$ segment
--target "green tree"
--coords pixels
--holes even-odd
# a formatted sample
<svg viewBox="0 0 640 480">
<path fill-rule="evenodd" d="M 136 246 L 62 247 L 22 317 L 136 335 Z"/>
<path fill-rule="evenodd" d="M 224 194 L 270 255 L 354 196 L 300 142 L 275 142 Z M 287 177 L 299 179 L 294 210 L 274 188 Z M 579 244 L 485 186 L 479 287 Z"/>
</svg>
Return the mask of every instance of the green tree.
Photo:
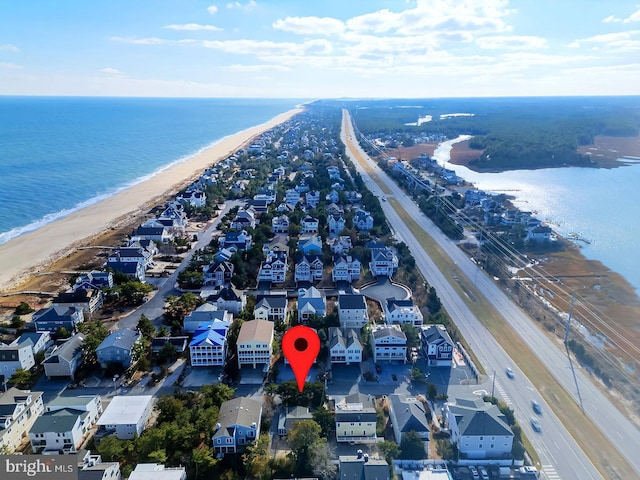
<svg viewBox="0 0 640 480">
<path fill-rule="evenodd" d="M 30 388 L 31 383 L 33 379 L 33 377 L 30 371 L 18 367 L 15 371 L 11 377 L 10 376 L 9 382 L 13 384 L 22 389 L 26 389 Z"/>
<path fill-rule="evenodd" d="M 204 474 L 205 478 L 214 478 L 211 474 L 218 462 L 211 450 L 211 448 L 205 445 L 200 445 L 199 447 L 192 450 L 191 455 L 191 460 L 195 466 L 195 480 L 198 480 L 201 474 Z"/>
<path fill-rule="evenodd" d="M 270 463 L 270 458 L 268 449 L 269 445 L 269 437 L 267 434 L 263 434 L 254 442 L 247 447 L 245 452 L 243 455 L 243 463 L 246 467 L 248 478 L 258 480 L 271 480 L 273 477 L 273 472 Z"/>
<path fill-rule="evenodd" d="M 288 438 L 289 444 L 296 461 L 296 472 L 304 474 L 312 473 L 308 469 L 310 457 L 309 453 L 315 444 L 320 440 L 321 428 L 314 420 L 304 420 L 296 422 L 288 433 Z"/>
<path fill-rule="evenodd" d="M 400 446 L 400 454 L 399 458 L 410 460 L 420 460 L 426 458 L 425 443 L 419 435 L 418 433 L 412 430 L 403 434 Z"/>
<path fill-rule="evenodd" d="M 415 347 L 419 347 L 421 342 L 420 337 L 420 333 L 419 328 L 411 324 L 406 323 L 401 325 L 401 330 L 404 332 L 407 339 L 407 346 L 409 349 Z"/>
<path fill-rule="evenodd" d="M 14 313 L 17 315 L 25 315 L 27 314 L 36 311 L 26 302 L 20 302 L 20 303 L 16 308 Z"/>
<path fill-rule="evenodd" d="M 158 353 L 157 358 L 158 363 L 162 364 L 166 364 L 173 361 L 177 358 L 177 351 L 175 346 L 171 342 L 166 342 Z"/>
<path fill-rule="evenodd" d="M 376 444 L 378 450 L 385 460 L 391 465 L 392 460 L 399 457 L 400 453 L 400 447 L 396 442 L 384 440 L 385 441 L 380 442 Z"/>
<path fill-rule="evenodd" d="M 121 440 L 114 436 L 107 436 L 101 440 L 97 448 L 98 451 L 104 460 L 110 462 L 114 461 L 121 462 L 125 460 L 131 448 L 130 441 L 126 440 Z"/>
<path fill-rule="evenodd" d="M 101 322 L 97 321 L 93 321 L 89 322 L 81 322 L 77 327 L 80 332 L 84 334 L 85 337 L 83 341 L 82 346 L 84 353 L 84 358 L 87 363 L 92 364 L 97 362 L 96 349 L 109 334 L 109 332 Z"/>
<path fill-rule="evenodd" d="M 451 443 L 449 439 L 440 438 L 442 439 L 436 439 L 436 451 L 441 458 L 445 460 L 456 460 L 457 456 L 457 447 Z"/>
<path fill-rule="evenodd" d="M 312 413 L 312 417 L 314 421 L 320 425 L 322 432 L 322 436 L 325 438 L 331 438 L 335 431 L 335 419 L 333 414 L 323 406 L 321 406 Z"/>
<path fill-rule="evenodd" d="M 19 315 L 13 315 L 13 316 L 10 323 L 10 327 L 16 329 L 20 329 L 24 326 L 25 322 Z"/>
<path fill-rule="evenodd" d="M 427 382 L 426 396 L 428 400 L 433 401 L 435 400 L 438 394 L 438 390 L 436 385 L 430 382 L 428 384 Z"/>
<path fill-rule="evenodd" d="M 224 402 L 230 400 L 233 396 L 236 390 L 225 384 L 215 384 L 213 385 L 204 385 L 201 389 L 201 393 L 205 401 L 204 404 L 205 408 L 209 406 L 214 406 L 219 407 Z"/>
<path fill-rule="evenodd" d="M 137 324 L 137 330 L 139 330 L 145 338 L 150 339 L 154 336 L 155 332 L 155 327 L 151 320 L 143 314 L 141 314 L 140 318 Z"/>
</svg>

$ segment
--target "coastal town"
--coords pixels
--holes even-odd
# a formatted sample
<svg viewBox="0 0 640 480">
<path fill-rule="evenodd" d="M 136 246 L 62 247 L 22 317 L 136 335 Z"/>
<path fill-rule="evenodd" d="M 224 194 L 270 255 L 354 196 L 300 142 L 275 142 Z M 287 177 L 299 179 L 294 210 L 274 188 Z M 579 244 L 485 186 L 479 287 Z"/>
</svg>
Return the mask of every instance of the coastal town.
<svg viewBox="0 0 640 480">
<path fill-rule="evenodd" d="M 201 176 L 133 229 L 123 243 L 97 250 L 96 261 L 68 272 L 69 287 L 35 303 L 19 302 L 1 331 L 0 372 L 2 376 L 0 450 L 5 453 L 78 454 L 79 479 L 183 480 L 187 478 L 262 479 L 298 477 L 365 480 L 398 478 L 443 479 L 538 478 L 536 454 L 524 436 L 498 380 L 487 373 L 442 306 L 436 290 L 418 268 L 410 250 L 387 222 L 382 206 L 388 199 L 374 195 L 340 142 L 340 117 L 309 108 L 206 169 Z M 508 197 L 475 190 L 427 155 L 407 160 L 382 155 L 377 161 L 406 191 L 431 194 L 457 220 L 441 228 L 489 272 L 493 265 L 482 257 L 483 236 L 466 225 L 480 223 L 507 240 L 552 248 L 557 239 L 552 229 L 530 213 L 513 208 Z M 279 343 L 287 327 L 304 324 L 318 331 L 322 348 L 301 393 Z M 539 432 L 542 407 L 535 400 L 529 416 L 532 428 Z M 505 382 L 515 374 L 507 365 Z"/>
</svg>

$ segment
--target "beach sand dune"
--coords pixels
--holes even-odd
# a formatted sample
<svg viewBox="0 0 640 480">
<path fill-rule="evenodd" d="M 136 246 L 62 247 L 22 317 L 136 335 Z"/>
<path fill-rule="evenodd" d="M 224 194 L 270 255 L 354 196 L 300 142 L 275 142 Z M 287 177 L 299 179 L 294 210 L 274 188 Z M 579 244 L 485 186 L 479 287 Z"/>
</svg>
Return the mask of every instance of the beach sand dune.
<svg viewBox="0 0 640 480">
<path fill-rule="evenodd" d="M 87 242 L 92 238 L 106 230 L 120 226 L 132 217 L 141 213 L 149 204 L 179 190 L 198 177 L 206 168 L 227 157 L 261 134 L 290 119 L 303 109 L 294 109 L 275 117 L 269 121 L 224 138 L 220 142 L 189 159 L 146 180 L 93 205 L 89 206 L 44 226 L 32 232 L 19 236 L 0 246 L 0 291 L 16 288 L 33 274 Z"/>
</svg>

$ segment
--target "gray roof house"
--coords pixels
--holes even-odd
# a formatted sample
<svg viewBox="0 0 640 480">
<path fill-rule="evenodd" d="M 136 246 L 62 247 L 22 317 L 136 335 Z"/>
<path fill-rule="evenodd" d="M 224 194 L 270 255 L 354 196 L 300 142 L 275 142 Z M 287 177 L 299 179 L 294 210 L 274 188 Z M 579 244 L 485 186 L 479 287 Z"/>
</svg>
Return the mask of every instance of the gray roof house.
<svg viewBox="0 0 640 480">
<path fill-rule="evenodd" d="M 219 454 L 232 453 L 236 453 L 243 450 L 245 446 L 259 437 L 262 411 L 262 402 L 246 397 L 238 397 L 222 403 L 220 407 L 218 420 L 212 438 L 215 453 Z"/>
<path fill-rule="evenodd" d="M 44 410 L 42 398 L 43 392 L 38 392 L 26 390 L 20 390 L 14 387 L 8 389 L 5 393 L 0 392 L 0 449 L 12 453 L 20 446 L 29 430 L 33 425 L 35 421 Z"/>
<path fill-rule="evenodd" d="M 451 435 L 450 441 L 457 444 L 461 455 L 474 459 L 481 459 L 488 458 L 492 459 L 509 457 L 512 449 L 514 435 L 506 420 L 506 418 L 495 405 L 485 402 L 480 398 L 467 399 L 463 398 L 456 398 L 455 402 L 447 402 L 443 409 L 443 413 L 446 417 Z"/>
<path fill-rule="evenodd" d="M 19 369 L 28 370 L 35 366 L 35 361 L 33 349 L 33 345 L 30 340 L 20 344 L 7 345 L 0 342 L 0 378 L 3 382 L 7 380 Z"/>
<path fill-rule="evenodd" d="M 74 332 L 77 324 L 84 321 L 84 316 L 83 309 L 78 307 L 54 306 L 39 310 L 33 314 L 32 322 L 35 326 L 35 331 L 48 331 L 54 333 L 60 328 L 63 328 L 70 332 Z"/>
<path fill-rule="evenodd" d="M 319 290 L 312 286 L 303 293 L 298 296 L 297 306 L 298 310 L 298 321 L 304 324 L 308 322 L 309 318 L 315 316 L 322 317 L 326 315 L 326 300 Z"/>
<path fill-rule="evenodd" d="M 129 368 L 136 359 L 133 347 L 141 340 L 142 336 L 140 332 L 127 329 L 123 329 L 112 333 L 104 339 L 102 343 L 97 347 L 96 352 L 97 358 L 102 368 L 107 368 L 111 365 L 115 364 L 119 364 L 125 369 Z"/>
<path fill-rule="evenodd" d="M 426 415 L 426 410 L 423 404 L 415 398 L 409 398 L 395 394 L 390 396 L 391 405 L 390 416 L 396 441 L 399 445 L 402 440 L 402 435 L 411 431 L 415 431 L 425 442 L 425 449 L 428 449 L 428 445 L 430 430 L 428 421 Z"/>
<path fill-rule="evenodd" d="M 368 454 L 363 454 L 359 450 L 356 456 L 339 456 L 339 480 L 392 480 L 388 463 L 383 459 L 371 459 Z"/>
<path fill-rule="evenodd" d="M 295 423 L 302 420 L 312 420 L 313 416 L 310 412 L 308 407 L 296 406 L 286 408 L 286 411 L 280 414 L 278 421 L 278 435 L 285 436 Z"/>
<path fill-rule="evenodd" d="M 82 347 L 84 340 L 84 334 L 77 334 L 65 340 L 57 342 L 45 353 L 45 359 L 43 363 L 45 374 L 47 378 L 64 377 L 74 379 L 75 372 L 80 365 L 83 357 L 83 351 Z"/>
<path fill-rule="evenodd" d="M 43 413 L 35 422 L 29 432 L 29 437 L 32 448 L 35 453 L 62 453 L 67 454 L 77 452 L 83 443 L 92 425 L 89 416 L 89 412 L 73 409 L 65 408 L 63 409 Z"/>
</svg>

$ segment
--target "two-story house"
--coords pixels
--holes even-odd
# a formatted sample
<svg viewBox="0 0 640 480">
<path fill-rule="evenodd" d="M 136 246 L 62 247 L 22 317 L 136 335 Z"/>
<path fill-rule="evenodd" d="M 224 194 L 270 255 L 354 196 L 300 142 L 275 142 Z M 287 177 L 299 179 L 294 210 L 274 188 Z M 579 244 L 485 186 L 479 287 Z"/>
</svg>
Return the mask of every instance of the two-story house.
<svg viewBox="0 0 640 480">
<path fill-rule="evenodd" d="M 298 321 L 303 324 L 307 324 L 310 318 L 315 317 L 322 317 L 326 315 L 326 300 L 319 290 L 312 286 L 303 293 L 299 293 L 297 302 L 298 314 Z"/>
<path fill-rule="evenodd" d="M 141 344 L 142 338 L 142 334 L 138 331 L 127 329 L 122 329 L 111 333 L 106 337 L 96 349 L 96 353 L 97 359 L 103 369 L 109 368 L 111 366 L 117 365 L 126 370 L 137 360 L 136 345 Z"/>
<path fill-rule="evenodd" d="M 42 398 L 43 392 L 23 390 L 12 387 L 4 392 L 0 392 L 0 450 L 9 454 L 13 454 L 21 444 L 29 431 L 37 419 L 44 411 L 44 407 Z"/>
<path fill-rule="evenodd" d="M 421 339 L 423 354 L 428 365 L 438 367 L 442 366 L 446 367 L 450 367 L 453 359 L 454 344 L 444 325 L 433 324 L 431 325 L 425 325 L 421 327 Z"/>
<path fill-rule="evenodd" d="M 461 457 L 472 459 L 492 459 L 509 458 L 512 450 L 514 435 L 504 414 L 494 405 L 476 397 L 468 399 L 458 398 L 445 404 L 443 413 L 451 433 L 450 442 L 457 444 Z"/>
<path fill-rule="evenodd" d="M 353 443 L 360 444 L 373 443 L 377 442 L 376 427 L 377 416 L 373 396 L 356 393 L 346 397 L 335 405 L 335 415 L 336 437 L 338 443 Z"/>
<path fill-rule="evenodd" d="M 247 209 L 239 210 L 230 225 L 231 229 L 241 231 L 248 228 L 256 228 L 256 217 L 252 208 Z"/>
<path fill-rule="evenodd" d="M 236 231 L 230 231 L 232 230 L 226 232 L 226 234 L 219 237 L 219 248 L 229 248 L 234 247 L 238 250 L 242 251 L 251 249 L 252 243 L 252 237 L 246 230 Z"/>
<path fill-rule="evenodd" d="M 332 281 L 335 283 L 341 281 L 351 282 L 359 280 L 360 277 L 361 265 L 360 261 L 356 258 L 350 255 L 334 255 L 333 262 L 334 262 L 332 272 Z"/>
<path fill-rule="evenodd" d="M 288 189 L 285 193 L 285 202 L 286 204 L 294 207 L 299 203 L 301 199 L 300 192 L 299 192 L 295 189 Z"/>
<path fill-rule="evenodd" d="M 308 215 L 301 219 L 301 229 L 300 234 L 319 234 L 319 220 L 315 218 Z"/>
<path fill-rule="evenodd" d="M 420 328 L 423 323 L 423 316 L 421 311 L 411 298 L 402 300 L 391 298 L 387 298 L 384 305 L 385 313 L 385 321 L 389 324 L 410 324 Z"/>
<path fill-rule="evenodd" d="M 0 342 L 0 377 L 1 383 L 6 383 L 18 369 L 29 370 L 35 366 L 35 360 L 32 342 L 28 341 L 21 344 L 15 344 L 8 345 Z"/>
<path fill-rule="evenodd" d="M 274 336 L 274 323 L 267 320 L 251 320 L 243 323 L 240 329 L 237 340 L 237 347 L 238 367 L 241 368 L 245 365 L 250 365 L 254 368 L 261 366 L 269 366 L 271 362 L 272 351 L 272 347 Z"/>
<path fill-rule="evenodd" d="M 281 233 L 284 234 L 288 233 L 290 225 L 290 221 L 287 215 L 283 215 L 277 216 L 272 219 L 271 232 L 275 234 Z"/>
<path fill-rule="evenodd" d="M 246 297 L 244 293 L 237 291 L 231 286 L 227 285 L 216 293 L 210 295 L 206 298 L 207 302 L 216 305 L 218 310 L 226 310 L 235 315 L 239 315 L 246 305 Z"/>
<path fill-rule="evenodd" d="M 86 288 L 77 288 L 74 290 L 59 293 L 53 300 L 52 306 L 57 307 L 79 307 L 83 309 L 85 315 L 89 316 L 100 308 L 103 303 L 103 295 L 101 290 L 93 287 Z"/>
<path fill-rule="evenodd" d="M 343 329 L 339 327 L 330 327 L 328 334 L 328 344 L 331 364 L 343 364 L 350 365 L 351 363 L 360 364 L 362 361 L 363 347 L 360 335 L 358 330 L 351 328 L 347 329 Z"/>
<path fill-rule="evenodd" d="M 314 254 L 319 255 L 322 253 L 322 239 L 318 235 L 312 234 L 308 234 L 304 235 L 300 235 L 297 247 L 297 250 L 301 252 L 306 255 Z"/>
<path fill-rule="evenodd" d="M 184 318 L 182 331 L 185 333 L 193 333 L 204 323 L 208 324 L 217 321 L 227 322 L 230 325 L 233 321 L 233 314 L 226 310 L 219 309 L 217 305 L 207 302 L 197 308 Z"/>
<path fill-rule="evenodd" d="M 176 195 L 176 201 L 181 203 L 185 203 L 197 208 L 198 207 L 202 207 L 206 205 L 206 193 L 201 190 L 188 190 L 180 194 Z"/>
<path fill-rule="evenodd" d="M 240 452 L 244 450 L 246 446 L 256 440 L 260 434 L 260 430 L 262 411 L 262 402 L 246 397 L 237 397 L 222 403 L 219 410 L 218 420 L 215 426 L 212 438 L 213 447 L 216 454 L 232 454 Z"/>
<path fill-rule="evenodd" d="M 100 438 L 107 435 L 113 435 L 117 438 L 123 440 L 139 437 L 146 428 L 148 421 L 152 414 L 154 403 L 154 397 L 150 395 L 116 395 L 112 399 L 97 422 L 98 430 L 97 428 L 96 437 Z"/>
<path fill-rule="evenodd" d="M 134 236 L 141 238 L 159 242 L 162 243 L 167 243 L 173 236 L 169 229 L 164 225 L 156 221 L 154 218 L 145 222 L 134 230 Z"/>
<path fill-rule="evenodd" d="M 381 276 L 391 277 L 394 274 L 398 267 L 398 259 L 395 253 L 389 247 L 384 247 L 382 248 L 376 248 L 371 250 L 371 260 L 369 264 L 369 268 L 371 273 L 374 277 Z"/>
<path fill-rule="evenodd" d="M 346 254 L 353 248 L 351 238 L 350 236 L 344 235 L 346 236 L 341 236 L 334 238 L 330 245 L 331 252 L 338 255 L 342 255 Z"/>
<path fill-rule="evenodd" d="M 32 322 L 35 326 L 37 331 L 47 331 L 54 333 L 59 329 L 63 328 L 69 332 L 75 332 L 76 325 L 84 321 L 84 313 L 82 308 L 76 307 L 49 307 L 36 311 L 32 317 Z"/>
<path fill-rule="evenodd" d="M 373 348 L 373 356 L 374 362 L 393 361 L 406 363 L 407 355 L 407 339 L 405 334 L 401 329 L 399 325 L 387 325 L 383 326 L 376 326 L 371 329 L 371 344 Z"/>
<path fill-rule="evenodd" d="M 90 287 L 99 289 L 106 288 L 110 288 L 114 285 L 112 272 L 105 271 L 105 272 L 95 270 L 88 273 L 81 273 L 76 279 L 74 288 L 88 288 Z"/>
<path fill-rule="evenodd" d="M 314 190 L 306 193 L 305 198 L 307 207 L 312 208 L 316 208 L 318 205 L 320 201 L 320 192 L 316 190 Z"/>
<path fill-rule="evenodd" d="M 353 328 L 360 329 L 369 322 L 367 307 L 364 296 L 360 294 L 340 294 L 338 297 L 338 314 L 341 327 L 346 328 Z"/>
<path fill-rule="evenodd" d="M 47 378 L 67 378 L 74 379 L 76 371 L 82 363 L 83 355 L 83 344 L 85 338 L 83 334 L 78 333 L 65 340 L 59 340 L 51 347 L 46 351 L 43 363 L 44 371 Z"/>
<path fill-rule="evenodd" d="M 285 322 L 286 317 L 288 302 L 286 294 L 271 294 L 267 295 L 261 295 L 257 297 L 254 309 L 254 319 L 267 320 L 273 322 Z"/>
<path fill-rule="evenodd" d="M 354 228 L 361 232 L 365 232 L 370 231 L 373 227 L 373 218 L 370 213 L 364 210 L 358 209 L 355 214 L 353 218 L 353 224 Z"/>
<path fill-rule="evenodd" d="M 228 283 L 233 276 L 235 268 L 231 262 L 214 260 L 210 264 L 203 267 L 203 286 L 222 286 Z"/>
<path fill-rule="evenodd" d="M 328 216 L 328 220 L 329 236 L 333 238 L 339 236 L 341 232 L 345 229 L 345 220 L 343 214 L 333 214 Z"/>
<path fill-rule="evenodd" d="M 321 255 L 299 255 L 295 267 L 295 273 L 294 277 L 296 282 L 307 282 L 311 283 L 322 280 L 324 267 Z"/>
</svg>

